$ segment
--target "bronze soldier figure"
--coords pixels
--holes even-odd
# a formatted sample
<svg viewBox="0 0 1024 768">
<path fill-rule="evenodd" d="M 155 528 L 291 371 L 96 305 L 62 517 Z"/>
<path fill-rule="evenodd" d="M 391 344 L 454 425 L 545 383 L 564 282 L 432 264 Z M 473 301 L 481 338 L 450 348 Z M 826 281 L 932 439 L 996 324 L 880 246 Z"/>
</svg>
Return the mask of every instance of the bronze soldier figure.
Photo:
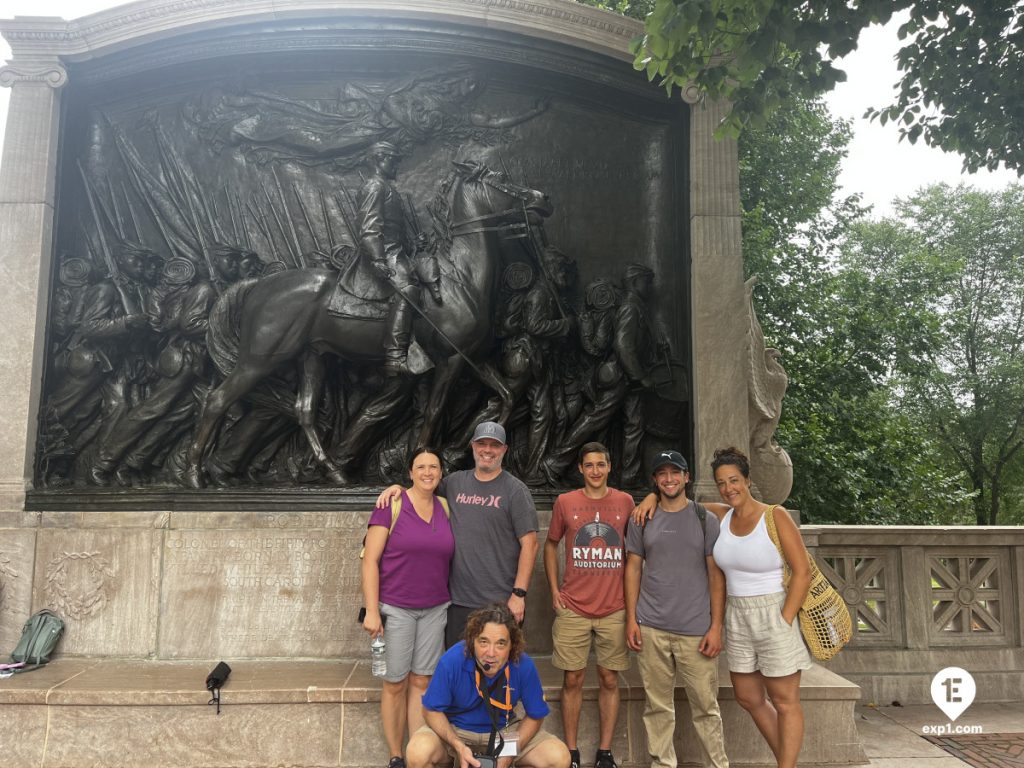
<svg viewBox="0 0 1024 768">
<path fill-rule="evenodd" d="M 385 371 L 392 376 L 405 371 L 410 340 L 413 308 L 409 304 L 419 302 L 417 274 L 431 271 L 416 268 L 413 262 L 416 251 L 425 247 L 425 238 L 413 232 L 400 194 L 394 183 L 401 154 L 397 147 L 389 142 L 382 141 L 375 144 L 370 152 L 376 170 L 361 188 L 359 218 L 360 234 L 365 256 L 393 293 L 390 298 L 385 341 Z M 436 276 L 428 286 L 435 301 L 441 303 L 440 280 L 435 264 L 433 271 Z"/>
<path fill-rule="evenodd" d="M 533 284 L 526 296 L 523 316 L 523 329 L 533 341 L 531 360 L 533 376 L 528 392 L 530 407 L 530 425 L 527 461 L 523 479 L 529 484 L 541 484 L 547 480 L 541 472 L 541 464 L 550 441 L 558 436 L 554 434 L 556 422 L 556 383 L 560 366 L 557 350 L 574 326 L 573 318 L 566 314 L 560 294 L 568 288 L 574 276 L 572 259 L 556 247 L 547 245 L 542 254 L 544 275 Z"/>
<path fill-rule="evenodd" d="M 156 364 L 157 380 L 146 398 L 122 414 L 101 444 L 90 474 L 91 481 L 98 485 L 108 484 L 111 472 L 116 470 L 118 482 L 128 485 L 147 468 L 156 453 L 191 423 L 199 410 L 199 399 L 193 390 L 207 372 L 206 334 L 209 323 L 209 314 L 217 295 L 211 279 L 195 280 L 195 266 L 188 259 L 176 258 L 168 262 L 149 317 L 152 330 L 165 337 Z M 228 283 L 238 279 L 238 251 L 229 246 L 215 247 L 211 255 L 218 274 L 213 278 Z"/>
<path fill-rule="evenodd" d="M 623 402 L 623 455 L 621 484 L 636 488 L 641 482 L 641 443 L 645 434 L 642 392 L 653 385 L 650 375 L 658 360 L 658 349 L 668 343 L 656 341 L 654 328 L 650 318 L 650 306 L 653 296 L 654 271 L 641 264 L 629 264 L 625 270 L 624 293 L 615 316 L 615 328 L 613 336 L 613 348 L 630 385 Z"/>
<path fill-rule="evenodd" d="M 561 481 L 563 475 L 576 460 L 579 449 L 588 441 L 597 439 L 619 411 L 627 392 L 627 382 L 616 355 L 612 349 L 618 301 L 618 291 L 610 281 L 600 278 L 588 284 L 585 294 L 586 309 L 579 317 L 579 339 L 585 355 L 582 361 L 581 377 L 587 402 L 569 429 L 549 451 L 542 464 L 543 471 L 550 485 L 557 486 Z"/>
</svg>

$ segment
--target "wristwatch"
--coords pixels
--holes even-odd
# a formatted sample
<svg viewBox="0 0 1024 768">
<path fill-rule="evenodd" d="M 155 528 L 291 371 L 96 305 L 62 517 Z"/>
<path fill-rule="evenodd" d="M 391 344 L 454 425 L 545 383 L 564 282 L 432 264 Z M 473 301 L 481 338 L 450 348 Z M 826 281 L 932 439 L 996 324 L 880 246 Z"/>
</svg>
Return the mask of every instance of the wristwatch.
<svg viewBox="0 0 1024 768">
<path fill-rule="evenodd" d="M 511 591 L 512 594 L 520 598 L 525 598 L 527 595 L 527 591 L 524 589 L 516 587 L 513 587 Z"/>
</svg>

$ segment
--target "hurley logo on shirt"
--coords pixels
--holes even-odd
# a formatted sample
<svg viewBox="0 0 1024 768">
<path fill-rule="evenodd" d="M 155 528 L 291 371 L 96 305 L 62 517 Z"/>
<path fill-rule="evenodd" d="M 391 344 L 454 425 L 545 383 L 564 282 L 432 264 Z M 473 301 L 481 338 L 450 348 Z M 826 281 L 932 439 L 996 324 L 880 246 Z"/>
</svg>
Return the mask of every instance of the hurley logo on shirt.
<svg viewBox="0 0 1024 768">
<path fill-rule="evenodd" d="M 500 507 L 502 496 L 492 494 L 488 496 L 470 495 L 460 492 L 454 499 L 458 503 L 477 506 L 492 507 Z"/>
</svg>

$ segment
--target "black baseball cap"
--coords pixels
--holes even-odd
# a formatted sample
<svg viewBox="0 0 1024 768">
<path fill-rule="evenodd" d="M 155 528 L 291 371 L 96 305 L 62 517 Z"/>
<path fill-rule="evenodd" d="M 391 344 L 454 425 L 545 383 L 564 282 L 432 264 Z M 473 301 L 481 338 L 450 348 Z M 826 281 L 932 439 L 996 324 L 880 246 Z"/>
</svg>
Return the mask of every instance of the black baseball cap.
<svg viewBox="0 0 1024 768">
<path fill-rule="evenodd" d="M 688 472 L 688 466 L 684 457 L 677 451 L 670 450 L 668 451 L 663 451 L 657 454 L 652 461 L 651 466 L 652 474 L 665 465 L 672 465 L 684 472 Z"/>
</svg>

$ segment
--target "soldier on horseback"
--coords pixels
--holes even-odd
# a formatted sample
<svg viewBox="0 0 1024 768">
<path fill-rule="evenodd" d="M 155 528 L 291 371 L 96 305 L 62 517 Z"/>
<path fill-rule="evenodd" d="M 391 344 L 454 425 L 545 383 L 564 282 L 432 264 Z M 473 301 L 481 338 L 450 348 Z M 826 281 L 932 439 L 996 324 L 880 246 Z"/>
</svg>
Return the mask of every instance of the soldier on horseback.
<svg viewBox="0 0 1024 768">
<path fill-rule="evenodd" d="M 362 187 L 360 194 L 359 226 L 364 256 L 369 258 L 374 271 L 382 277 L 391 291 L 385 340 L 385 371 L 392 376 L 407 370 L 407 356 L 411 337 L 412 307 L 419 299 L 418 285 L 425 282 L 434 300 L 441 304 L 440 279 L 436 258 L 425 254 L 414 264 L 415 253 L 426 248 L 426 237 L 415 232 L 415 227 L 404 205 L 403 200 L 394 183 L 401 154 L 394 144 L 381 140 L 370 149 L 375 171 Z"/>
</svg>

